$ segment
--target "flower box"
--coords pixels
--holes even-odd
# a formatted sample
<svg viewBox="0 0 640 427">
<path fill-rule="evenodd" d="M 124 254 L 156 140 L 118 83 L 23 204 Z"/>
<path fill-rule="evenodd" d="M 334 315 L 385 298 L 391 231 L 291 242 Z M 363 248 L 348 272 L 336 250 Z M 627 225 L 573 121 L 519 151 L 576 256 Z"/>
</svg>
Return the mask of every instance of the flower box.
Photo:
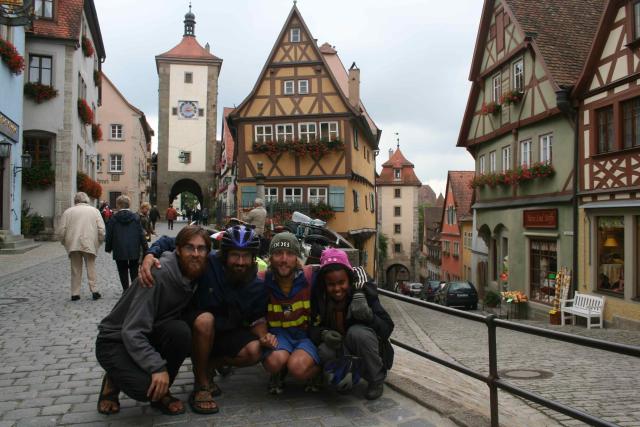
<svg viewBox="0 0 640 427">
<path fill-rule="evenodd" d="M 24 168 L 22 171 L 22 185 L 28 190 L 43 190 L 48 188 L 54 184 L 55 180 L 55 172 L 50 163 L 46 162 L 35 164 L 30 168 Z"/>
<path fill-rule="evenodd" d="M 102 188 L 100 184 L 96 181 L 91 178 L 87 175 L 79 171 L 77 174 L 77 183 L 76 181 L 78 191 L 84 192 L 90 197 L 95 199 L 99 199 L 102 194 Z"/>
<path fill-rule="evenodd" d="M 320 202 L 320 203 L 315 204 L 310 207 L 310 213 L 312 217 L 319 219 L 325 222 L 335 217 L 335 212 L 332 207 L 324 203 Z"/>
<path fill-rule="evenodd" d="M 95 52 L 93 44 L 90 39 L 85 36 L 82 36 L 81 44 L 82 50 L 83 53 L 85 57 L 91 57 L 94 53 Z"/>
<path fill-rule="evenodd" d="M 505 104 L 507 105 L 520 103 L 522 99 L 524 94 L 524 93 L 520 91 L 516 90 L 512 90 L 502 95 L 500 101 L 501 104 Z"/>
<path fill-rule="evenodd" d="M 502 108 L 500 104 L 494 101 L 490 102 L 482 105 L 482 109 L 481 111 L 483 115 L 496 114 L 500 112 Z"/>
<path fill-rule="evenodd" d="M 17 75 L 21 74 L 25 67 L 24 59 L 19 53 L 14 45 L 10 42 L 1 38 L 0 39 L 0 57 L 2 61 L 6 63 L 9 69 L 13 74 Z"/>
<path fill-rule="evenodd" d="M 102 141 L 103 137 L 102 129 L 100 124 L 93 123 L 92 126 L 92 138 L 94 142 Z"/>
<path fill-rule="evenodd" d="M 552 325 L 560 325 L 561 323 L 561 315 L 560 311 L 555 310 L 551 310 L 549 313 L 550 323 Z"/>
<path fill-rule="evenodd" d="M 77 108 L 79 117 L 83 124 L 89 125 L 93 124 L 93 112 L 91 108 L 87 102 L 83 99 L 78 99 L 77 104 Z"/>
<path fill-rule="evenodd" d="M 313 157 L 318 158 L 331 151 L 343 151 L 345 146 L 341 140 L 336 139 L 332 140 L 322 139 L 321 140 L 301 141 L 302 140 L 281 141 L 253 142 L 252 149 L 257 152 L 273 155 L 288 152 L 296 156 L 302 157 L 308 154 Z"/>
<path fill-rule="evenodd" d="M 44 85 L 40 83 L 29 82 L 24 85 L 24 95 L 39 104 L 43 102 L 51 99 L 57 96 L 58 92 L 53 86 L 48 85 Z"/>
<path fill-rule="evenodd" d="M 510 185 L 514 186 L 537 179 L 552 177 L 555 173 L 555 169 L 551 163 L 547 163 L 537 162 L 529 167 L 525 166 L 520 166 L 514 169 L 498 173 L 491 173 L 476 175 L 472 180 L 470 185 L 473 189 L 482 187 L 486 185 L 492 188 L 496 187 L 497 185 L 506 186 Z"/>
</svg>

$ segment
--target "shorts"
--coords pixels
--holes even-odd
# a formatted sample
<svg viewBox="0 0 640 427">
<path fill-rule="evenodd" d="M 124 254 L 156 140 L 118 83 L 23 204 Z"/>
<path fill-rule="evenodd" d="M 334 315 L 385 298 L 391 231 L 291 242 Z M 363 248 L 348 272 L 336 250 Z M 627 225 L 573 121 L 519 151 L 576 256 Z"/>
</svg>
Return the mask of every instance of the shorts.
<svg viewBox="0 0 640 427">
<path fill-rule="evenodd" d="M 252 333 L 246 328 L 239 328 L 225 331 L 220 331 L 216 330 L 211 355 L 213 358 L 226 357 L 232 358 L 237 356 L 240 351 L 248 344 L 253 341 L 257 341 L 258 337 Z"/>
<path fill-rule="evenodd" d="M 274 350 L 266 350 L 264 353 L 264 358 L 273 351 L 280 350 L 284 350 L 291 354 L 296 350 L 302 350 L 311 356 L 316 364 L 320 364 L 320 358 L 317 347 L 308 337 L 306 332 L 299 329 L 294 329 L 292 330 L 279 328 L 271 331 L 277 338 L 278 344 Z"/>
</svg>

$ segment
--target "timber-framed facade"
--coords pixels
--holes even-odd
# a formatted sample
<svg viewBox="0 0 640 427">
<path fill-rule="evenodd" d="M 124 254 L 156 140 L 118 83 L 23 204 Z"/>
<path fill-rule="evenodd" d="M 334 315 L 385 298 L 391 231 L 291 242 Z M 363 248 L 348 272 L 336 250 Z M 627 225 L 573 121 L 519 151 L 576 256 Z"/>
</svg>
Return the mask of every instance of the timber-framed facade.
<svg viewBox="0 0 640 427">
<path fill-rule="evenodd" d="M 360 262 L 367 267 L 369 274 L 374 275 L 376 223 L 375 218 L 375 157 L 381 132 L 368 115 L 359 97 L 359 70 L 354 63 L 347 73 L 335 49 L 328 44 L 318 47 L 295 4 L 280 33 L 253 89 L 241 104 L 228 117 L 237 146 L 234 154 L 237 167 L 237 202 L 241 208 L 249 208 L 256 196 L 256 177 L 259 161 L 263 167 L 266 203 L 299 204 L 327 204 L 334 213 L 328 225 L 351 241 L 360 251 Z"/>
</svg>

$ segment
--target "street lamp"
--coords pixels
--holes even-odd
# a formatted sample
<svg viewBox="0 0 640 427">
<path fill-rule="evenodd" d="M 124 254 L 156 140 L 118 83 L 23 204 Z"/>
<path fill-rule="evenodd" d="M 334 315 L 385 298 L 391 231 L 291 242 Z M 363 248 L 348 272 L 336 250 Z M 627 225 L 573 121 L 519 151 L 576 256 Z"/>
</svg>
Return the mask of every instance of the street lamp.
<svg viewBox="0 0 640 427">
<path fill-rule="evenodd" d="M 14 178 L 16 177 L 17 173 L 26 168 L 27 169 L 31 168 L 32 164 L 32 158 L 30 154 L 29 153 L 25 153 L 21 155 L 21 166 L 14 166 L 13 170 L 13 174 Z"/>
<path fill-rule="evenodd" d="M 0 143 L 0 159 L 8 158 L 10 156 L 11 148 L 12 144 L 5 139 L 3 139 Z"/>
</svg>

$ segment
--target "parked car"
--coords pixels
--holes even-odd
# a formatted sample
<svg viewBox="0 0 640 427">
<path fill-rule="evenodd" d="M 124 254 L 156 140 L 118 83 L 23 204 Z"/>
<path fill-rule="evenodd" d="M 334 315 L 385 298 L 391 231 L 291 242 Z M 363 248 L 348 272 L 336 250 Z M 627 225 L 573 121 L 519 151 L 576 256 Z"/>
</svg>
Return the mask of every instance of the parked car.
<svg viewBox="0 0 640 427">
<path fill-rule="evenodd" d="M 410 283 L 408 286 L 409 295 L 417 298 L 420 294 L 423 288 L 423 284 L 418 282 L 413 282 L 415 283 Z"/>
<path fill-rule="evenodd" d="M 436 298 L 436 303 L 447 306 L 462 306 L 476 310 L 478 303 L 478 294 L 473 284 L 467 281 L 454 281 L 443 284 L 445 285 L 438 291 Z"/>
<path fill-rule="evenodd" d="M 424 287 L 423 287 L 419 297 L 423 300 L 430 302 L 434 302 L 435 297 L 437 293 L 440 288 L 441 281 L 437 280 L 429 280 Z"/>
</svg>

